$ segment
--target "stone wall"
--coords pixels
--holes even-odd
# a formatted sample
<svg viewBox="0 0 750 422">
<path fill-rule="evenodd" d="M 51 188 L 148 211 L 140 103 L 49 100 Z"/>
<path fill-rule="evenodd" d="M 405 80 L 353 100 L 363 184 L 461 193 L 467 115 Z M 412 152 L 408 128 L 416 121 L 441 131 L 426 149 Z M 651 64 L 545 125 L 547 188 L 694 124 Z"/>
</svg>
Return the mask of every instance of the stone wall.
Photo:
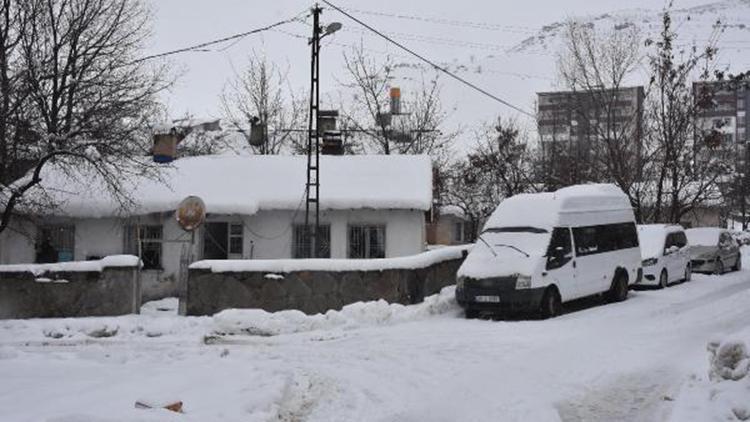
<svg viewBox="0 0 750 422">
<path fill-rule="evenodd" d="M 36 275 L 27 271 L 0 271 L 0 319 L 101 316 L 111 316 L 138 313 L 141 305 L 140 281 L 137 266 L 127 267 L 104 267 L 99 271 L 49 271 Z"/>
<path fill-rule="evenodd" d="M 288 309 L 297 309 L 309 314 L 322 313 L 331 309 L 338 309 L 350 303 L 383 299 L 391 303 L 411 304 L 420 302 L 427 296 L 437 293 L 444 287 L 455 283 L 456 273 L 466 254 L 460 258 L 454 258 L 416 269 L 387 269 L 360 271 L 292 271 L 284 273 L 271 273 L 264 271 L 213 272 L 209 269 L 190 268 L 184 306 L 187 315 L 210 315 L 229 308 L 258 308 L 271 312 Z"/>
</svg>

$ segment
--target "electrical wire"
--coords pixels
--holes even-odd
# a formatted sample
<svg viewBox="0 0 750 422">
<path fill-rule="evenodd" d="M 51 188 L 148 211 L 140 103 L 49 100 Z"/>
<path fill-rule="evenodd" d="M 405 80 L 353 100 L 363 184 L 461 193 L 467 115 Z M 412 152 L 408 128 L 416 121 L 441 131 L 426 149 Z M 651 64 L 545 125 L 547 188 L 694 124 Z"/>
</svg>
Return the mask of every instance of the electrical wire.
<svg viewBox="0 0 750 422">
<path fill-rule="evenodd" d="M 373 32 L 394 45 L 432 66 L 433 68 L 442 72 L 454 79 L 492 99 L 531 118 L 537 118 L 531 113 L 522 109 L 474 84 L 461 77 L 430 60 L 412 50 L 357 18 L 327 0 L 322 0 L 322 2 L 359 24 Z"/>
<path fill-rule="evenodd" d="M 254 34 L 274 29 L 274 28 L 304 19 L 300 17 L 303 14 L 299 14 L 291 18 L 287 19 L 259 28 L 210 41 L 205 42 L 191 46 L 152 55 L 147 56 L 134 60 L 131 64 L 139 63 L 145 61 L 168 56 L 186 52 L 197 51 L 203 52 L 211 50 L 201 50 L 207 47 L 231 41 L 237 40 L 235 43 L 241 39 Z"/>
<path fill-rule="evenodd" d="M 431 18 L 420 16 L 401 14 L 395 14 L 377 11 L 372 11 L 350 8 L 341 8 L 345 10 L 352 12 L 376 16 L 394 18 L 399 19 L 425 22 L 444 25 L 486 30 L 522 33 L 534 33 L 538 31 L 538 28 L 519 26 L 501 25 L 492 23 L 465 21 L 437 18 Z"/>
</svg>

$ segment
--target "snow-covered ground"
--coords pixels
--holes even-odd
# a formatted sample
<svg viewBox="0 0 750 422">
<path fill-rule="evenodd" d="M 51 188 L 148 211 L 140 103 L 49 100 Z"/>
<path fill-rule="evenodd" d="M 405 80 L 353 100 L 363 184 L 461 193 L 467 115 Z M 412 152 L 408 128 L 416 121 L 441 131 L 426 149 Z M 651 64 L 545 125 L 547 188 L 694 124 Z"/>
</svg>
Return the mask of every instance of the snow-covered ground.
<svg viewBox="0 0 750 422">
<path fill-rule="evenodd" d="M 750 270 L 718 276 L 695 275 L 693 281 L 662 290 L 634 291 L 626 302 L 602 306 L 574 306 L 574 311 L 548 321 L 492 321 L 463 319 L 449 288 L 422 304 L 407 307 L 376 302 L 352 305 L 341 311 L 310 317 L 291 311 L 273 314 L 256 311 L 229 311 L 213 317 L 176 317 L 173 299 L 147 304 L 142 315 L 100 318 L 0 321 L 0 421 L 104 422 L 109 421 L 453 421 L 696 420 L 725 420 L 736 400 L 750 402 L 749 379 L 719 382 L 709 379 L 708 342 L 739 338 L 750 344 Z M 185 414 L 134 408 L 138 400 L 158 403 L 182 400 Z"/>
</svg>

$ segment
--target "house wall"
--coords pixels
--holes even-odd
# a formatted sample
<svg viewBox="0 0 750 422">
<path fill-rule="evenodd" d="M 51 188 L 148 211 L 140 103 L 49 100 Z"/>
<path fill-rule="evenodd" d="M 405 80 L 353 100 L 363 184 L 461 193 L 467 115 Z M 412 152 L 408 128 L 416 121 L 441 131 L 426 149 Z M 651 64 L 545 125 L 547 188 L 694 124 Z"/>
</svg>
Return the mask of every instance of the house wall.
<svg viewBox="0 0 750 422">
<path fill-rule="evenodd" d="M 75 224 L 75 235 L 74 260 L 125 253 L 124 228 L 125 224 L 161 224 L 163 229 L 162 270 L 141 270 L 143 301 L 179 295 L 181 256 L 188 254 L 191 236 L 180 228 L 170 212 L 136 217 L 128 220 L 112 218 L 96 219 L 82 219 L 44 218 L 44 224 Z M 348 225 L 362 223 L 386 225 L 386 258 L 418 254 L 424 250 L 425 242 L 424 212 L 420 210 L 344 210 L 321 212 L 321 224 L 331 224 L 331 258 L 348 258 Z M 242 222 L 244 227 L 242 259 L 270 259 L 291 258 L 293 236 L 292 223 L 304 224 L 304 209 L 300 212 L 286 211 L 263 211 L 251 216 L 208 215 L 207 221 L 224 222 Z M 32 224 L 24 227 L 30 235 L 22 236 L 11 229 L 0 234 L 0 264 L 33 263 L 36 255 L 34 242 L 36 230 Z M 192 262 L 202 258 L 203 244 L 203 234 L 200 230 L 195 237 Z M 188 277 L 185 270 L 183 277 Z"/>
<path fill-rule="evenodd" d="M 33 239 L 36 233 L 36 229 L 34 225 L 26 222 L 19 222 L 13 219 L 7 229 L 0 233 L 0 264 L 21 263 L 33 263 L 35 258 L 35 251 Z"/>
<path fill-rule="evenodd" d="M 321 212 L 320 219 L 321 224 L 331 224 L 331 258 L 348 258 L 348 226 L 352 224 L 373 224 L 386 225 L 386 257 L 408 256 L 422 252 L 426 241 L 425 235 L 424 212 L 420 210 L 345 210 Z M 292 224 L 304 224 L 304 210 L 295 214 L 291 211 L 262 211 L 255 215 L 244 218 L 244 243 L 245 259 L 275 259 L 292 257 L 293 235 Z M 219 216 L 214 220 L 223 221 Z"/>
<path fill-rule="evenodd" d="M 692 227 L 724 227 L 724 222 L 721 213 L 720 207 L 701 207 L 693 210 L 682 217 L 681 224 L 687 228 Z"/>
<path fill-rule="evenodd" d="M 465 232 L 467 228 L 467 224 L 465 220 L 453 215 L 446 214 L 438 216 L 431 225 L 431 235 L 428 243 L 439 245 L 454 245 L 466 243 L 466 238 L 468 234 Z M 458 223 L 464 225 L 463 239 L 456 239 L 455 226 Z"/>
</svg>

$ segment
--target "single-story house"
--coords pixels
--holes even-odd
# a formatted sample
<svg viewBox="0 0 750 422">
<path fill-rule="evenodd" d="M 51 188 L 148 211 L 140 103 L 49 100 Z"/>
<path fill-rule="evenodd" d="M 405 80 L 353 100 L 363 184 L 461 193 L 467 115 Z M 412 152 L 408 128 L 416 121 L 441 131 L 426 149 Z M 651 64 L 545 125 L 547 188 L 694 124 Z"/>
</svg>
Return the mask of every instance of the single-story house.
<svg viewBox="0 0 750 422">
<path fill-rule="evenodd" d="M 310 242 L 304 231 L 305 211 L 306 156 L 213 155 L 183 158 L 163 167 L 160 179 L 143 176 L 129 179 L 124 185 L 136 204 L 124 210 L 93 177 L 71 177 L 52 164 L 44 168 L 42 184 L 31 195 L 45 193 L 57 205 L 50 213 L 18 216 L 10 229 L 0 233 L 0 264 L 38 263 L 41 253 L 53 261 L 87 260 L 115 254 L 132 254 L 140 256 L 143 262 L 142 278 L 145 299 L 175 295 L 180 276 L 190 262 L 205 259 L 266 259 L 309 257 Z M 320 209 L 322 256 L 333 258 L 386 258 L 412 255 L 424 251 L 426 242 L 425 215 L 432 203 L 432 168 L 429 156 L 320 156 Z M 193 234 L 183 231 L 176 222 L 175 211 L 180 201 L 191 194 L 200 197 L 206 203 L 207 221 Z"/>
<path fill-rule="evenodd" d="M 470 243 L 473 241 L 471 222 L 467 217 L 465 213 L 460 207 L 453 205 L 444 205 L 437 208 L 432 220 L 427 226 L 427 242 L 431 245 L 456 245 Z"/>
</svg>

